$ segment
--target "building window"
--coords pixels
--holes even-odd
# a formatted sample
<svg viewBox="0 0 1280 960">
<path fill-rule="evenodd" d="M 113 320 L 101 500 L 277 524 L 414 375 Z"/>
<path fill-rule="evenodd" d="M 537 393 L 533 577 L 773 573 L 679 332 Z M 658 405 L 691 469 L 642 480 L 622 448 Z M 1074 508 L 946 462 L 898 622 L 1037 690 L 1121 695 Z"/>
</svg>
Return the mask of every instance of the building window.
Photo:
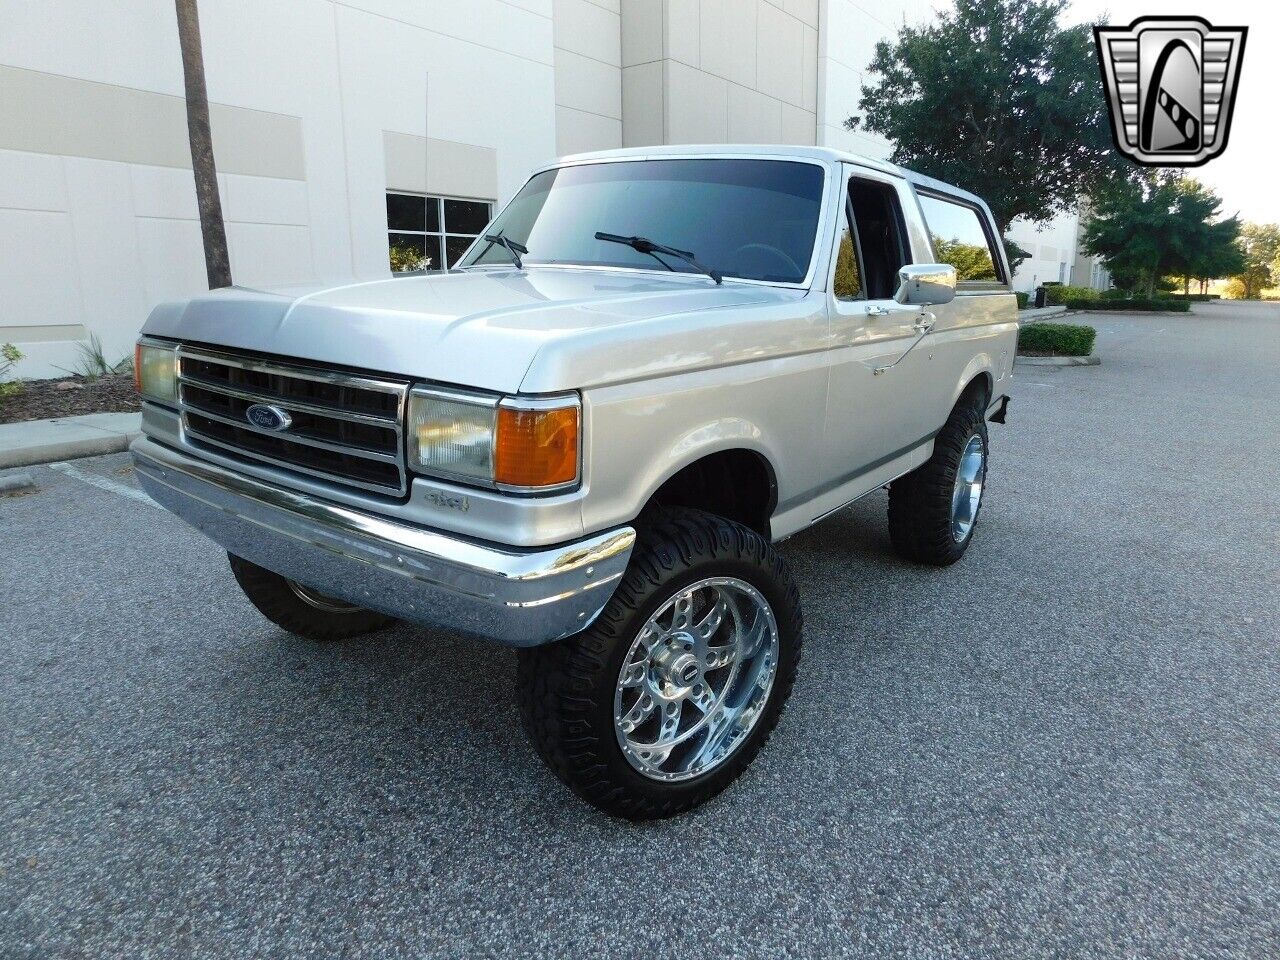
<svg viewBox="0 0 1280 960">
<path fill-rule="evenodd" d="M 388 191 L 386 195 L 390 267 L 393 272 L 424 270 L 436 271 L 456 263 L 476 236 L 480 234 L 491 219 L 493 205 L 488 201 L 449 198 L 401 193 Z"/>
</svg>

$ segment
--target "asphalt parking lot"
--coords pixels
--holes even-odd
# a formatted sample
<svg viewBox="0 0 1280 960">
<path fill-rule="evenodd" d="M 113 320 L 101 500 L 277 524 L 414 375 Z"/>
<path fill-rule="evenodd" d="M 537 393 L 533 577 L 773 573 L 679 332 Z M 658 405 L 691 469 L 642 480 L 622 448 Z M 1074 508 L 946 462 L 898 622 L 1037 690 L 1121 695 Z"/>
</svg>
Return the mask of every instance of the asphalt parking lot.
<svg viewBox="0 0 1280 960">
<path fill-rule="evenodd" d="M 964 562 L 943 571 L 907 567 L 889 555 L 882 492 L 782 545 L 802 587 L 807 624 L 805 661 L 787 714 L 752 770 L 718 801 L 674 821 L 638 826 L 607 819 L 571 796 L 538 762 L 517 724 L 513 653 L 407 627 L 347 645 L 315 645 L 280 632 L 248 606 L 214 546 L 137 494 L 125 455 L 73 462 L 70 472 L 34 467 L 39 492 L 0 500 L 0 953 L 4 958 L 201 956 L 998 957 L 1264 957 L 1280 953 L 1280 304 L 1210 305 L 1189 316 L 1097 316 L 1101 367 L 1019 367 L 1008 427 L 993 426 L 990 484 L 975 542 Z"/>
</svg>

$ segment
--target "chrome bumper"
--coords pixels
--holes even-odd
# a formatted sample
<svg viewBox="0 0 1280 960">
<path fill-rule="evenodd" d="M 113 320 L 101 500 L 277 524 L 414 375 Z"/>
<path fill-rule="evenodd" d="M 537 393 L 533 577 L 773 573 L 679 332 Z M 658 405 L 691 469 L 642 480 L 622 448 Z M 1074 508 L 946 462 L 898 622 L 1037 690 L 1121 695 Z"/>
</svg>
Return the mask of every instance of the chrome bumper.
<svg viewBox="0 0 1280 960">
<path fill-rule="evenodd" d="M 236 473 L 215 464 L 199 460 L 144 437 L 130 445 L 139 481 L 153 499 L 197 528 L 228 551 L 322 593 L 409 621 L 491 639 L 512 646 L 536 646 L 569 636 L 589 626 L 608 601 L 628 563 L 636 532 L 625 526 L 561 546 L 522 552 L 473 542 L 344 507 Z"/>
</svg>

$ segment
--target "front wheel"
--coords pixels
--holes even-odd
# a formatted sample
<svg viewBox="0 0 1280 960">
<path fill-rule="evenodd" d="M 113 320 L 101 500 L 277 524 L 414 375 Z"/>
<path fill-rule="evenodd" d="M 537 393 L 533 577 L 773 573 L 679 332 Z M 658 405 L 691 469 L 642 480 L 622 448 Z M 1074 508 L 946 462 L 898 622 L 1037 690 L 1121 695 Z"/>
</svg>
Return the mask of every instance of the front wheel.
<svg viewBox="0 0 1280 960">
<path fill-rule="evenodd" d="M 395 622 L 393 618 L 324 595 L 312 589 L 229 553 L 228 557 L 233 574 L 248 599 L 261 614 L 277 625 L 294 634 L 315 640 L 341 640 L 378 630 Z"/>
<path fill-rule="evenodd" d="M 605 611 L 586 632 L 555 644 L 520 651 L 519 688 L 522 719 L 538 752 L 556 774 L 581 797 L 610 814 L 642 821 L 669 816 L 694 808 L 727 787 L 748 767 L 776 724 L 791 690 L 799 660 L 802 628 L 798 592 L 782 560 L 762 536 L 741 525 L 694 510 L 662 511 L 644 523 L 629 568 Z"/>
</svg>

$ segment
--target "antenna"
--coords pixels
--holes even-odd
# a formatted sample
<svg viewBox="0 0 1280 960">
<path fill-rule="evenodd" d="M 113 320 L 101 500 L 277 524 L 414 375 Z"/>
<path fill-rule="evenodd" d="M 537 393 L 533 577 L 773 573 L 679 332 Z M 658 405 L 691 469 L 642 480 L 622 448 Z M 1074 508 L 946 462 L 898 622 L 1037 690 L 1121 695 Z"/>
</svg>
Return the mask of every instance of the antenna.
<svg viewBox="0 0 1280 960">
<path fill-rule="evenodd" d="M 429 70 L 424 76 L 424 191 L 428 198 L 432 197 L 429 176 L 430 132 L 429 119 L 430 95 Z M 447 247 L 444 235 L 443 210 L 441 201 L 434 197 L 432 202 L 436 203 L 439 234 L 437 249 L 437 255 L 441 259 L 440 269 L 447 274 L 449 270 Z"/>
</svg>

